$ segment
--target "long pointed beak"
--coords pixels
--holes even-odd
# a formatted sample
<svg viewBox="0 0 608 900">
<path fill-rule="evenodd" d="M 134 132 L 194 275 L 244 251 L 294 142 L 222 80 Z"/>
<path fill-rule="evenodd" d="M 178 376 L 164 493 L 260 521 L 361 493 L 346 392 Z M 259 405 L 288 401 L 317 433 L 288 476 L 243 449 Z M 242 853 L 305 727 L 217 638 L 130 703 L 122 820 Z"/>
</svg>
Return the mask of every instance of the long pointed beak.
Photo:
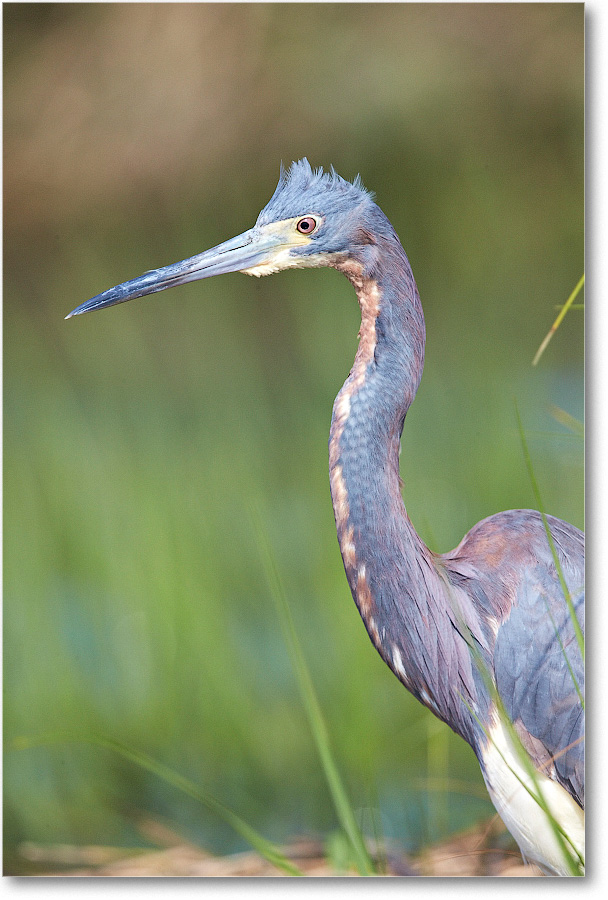
<svg viewBox="0 0 608 900">
<path fill-rule="evenodd" d="M 267 262 L 277 248 L 284 244 L 284 237 L 275 230 L 254 228 L 198 255 L 159 269 L 149 271 L 139 277 L 111 288 L 83 303 L 67 315 L 65 319 L 94 310 L 100 309 L 189 282 L 221 274 L 246 270 Z"/>
</svg>

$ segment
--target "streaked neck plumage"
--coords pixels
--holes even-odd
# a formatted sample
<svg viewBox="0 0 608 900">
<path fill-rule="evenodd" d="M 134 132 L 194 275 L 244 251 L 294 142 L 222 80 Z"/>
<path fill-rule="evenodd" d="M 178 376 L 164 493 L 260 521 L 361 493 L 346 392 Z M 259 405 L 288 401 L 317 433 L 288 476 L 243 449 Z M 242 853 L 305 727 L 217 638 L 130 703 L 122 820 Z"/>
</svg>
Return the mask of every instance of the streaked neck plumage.
<svg viewBox="0 0 608 900">
<path fill-rule="evenodd" d="M 455 698 L 453 685 L 441 682 L 446 676 L 437 665 L 438 654 L 458 652 L 454 646 L 444 647 L 449 603 L 438 602 L 449 590 L 439 559 L 423 544 L 407 515 L 400 490 L 399 462 L 400 440 L 406 414 L 414 398 L 421 378 L 424 360 L 425 324 L 419 296 L 409 262 L 394 232 L 373 247 L 372 266 L 352 259 L 335 266 L 354 284 L 361 310 L 361 326 L 355 363 L 334 404 L 329 443 L 330 485 L 339 542 L 348 581 L 356 603 L 372 641 L 387 664 L 408 689 L 441 718 L 453 724 L 462 718 L 461 704 Z M 463 720 L 459 732 L 472 743 L 474 726 Z M 463 687 L 470 694 L 473 682 Z M 471 671 L 468 658 L 463 671 Z"/>
</svg>

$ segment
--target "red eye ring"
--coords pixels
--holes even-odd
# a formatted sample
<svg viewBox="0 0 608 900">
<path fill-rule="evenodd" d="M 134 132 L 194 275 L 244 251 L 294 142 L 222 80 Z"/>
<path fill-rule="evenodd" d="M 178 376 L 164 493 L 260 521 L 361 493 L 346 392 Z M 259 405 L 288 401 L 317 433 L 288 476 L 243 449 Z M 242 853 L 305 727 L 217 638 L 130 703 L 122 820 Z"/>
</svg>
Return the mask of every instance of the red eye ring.
<svg viewBox="0 0 608 900">
<path fill-rule="evenodd" d="M 306 216 L 299 220 L 296 225 L 297 230 L 304 235 L 308 235 L 314 232 L 318 226 L 317 220 L 311 216 Z"/>
</svg>

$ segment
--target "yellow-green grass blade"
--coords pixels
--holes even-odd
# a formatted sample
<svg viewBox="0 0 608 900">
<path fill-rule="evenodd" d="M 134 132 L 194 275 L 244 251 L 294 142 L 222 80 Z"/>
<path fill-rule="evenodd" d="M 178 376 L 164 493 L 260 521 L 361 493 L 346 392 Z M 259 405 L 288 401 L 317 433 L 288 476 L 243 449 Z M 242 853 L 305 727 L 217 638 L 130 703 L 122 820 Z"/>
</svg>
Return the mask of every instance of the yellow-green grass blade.
<svg viewBox="0 0 608 900">
<path fill-rule="evenodd" d="M 501 722 L 506 730 L 521 764 L 532 783 L 533 788 L 529 787 L 509 763 L 499 747 L 494 743 L 495 748 L 501 757 L 505 765 L 516 779 L 543 811 L 555 838 L 570 874 L 574 876 L 582 876 L 585 863 L 566 832 L 555 818 L 545 798 L 540 785 L 537 772 L 510 719 L 492 678 L 471 636 L 469 645 L 478 669 L 485 683 L 492 700 L 496 707 Z M 472 708 L 466 697 L 461 695 L 462 700 L 488 739 L 492 740 L 491 734 Z"/>
<path fill-rule="evenodd" d="M 277 610 L 281 626 L 309 722 L 338 818 L 351 844 L 356 865 L 361 875 L 370 875 L 375 874 L 373 863 L 367 849 L 331 750 L 329 735 L 306 661 L 299 642 L 276 561 L 258 514 L 252 510 L 252 517 L 268 582 Z"/>
<path fill-rule="evenodd" d="M 203 805 L 231 826 L 234 830 L 269 862 L 289 875 L 300 876 L 305 874 L 296 866 L 276 847 L 230 809 L 210 795 L 202 791 L 193 783 L 165 765 L 144 753 L 106 736 L 97 734 L 85 735 L 74 735 L 67 732 L 55 731 L 45 733 L 36 737 L 17 737 L 12 742 L 12 747 L 19 750 L 56 743 L 88 743 L 114 752 L 138 766 L 150 772 Z"/>
<path fill-rule="evenodd" d="M 573 302 L 577 297 L 585 282 L 585 274 L 583 274 L 566 302 L 562 307 L 556 319 L 538 349 L 531 365 L 536 366 L 545 350 L 548 344 L 560 325 L 567 312 L 572 306 Z"/>
<path fill-rule="evenodd" d="M 580 624 L 578 620 L 570 592 L 566 583 L 553 538 L 547 520 L 543 505 L 539 487 L 536 478 L 516 400 L 515 402 L 515 411 L 525 460 L 538 509 L 541 515 L 547 538 L 560 583 L 573 625 L 581 656 L 584 661 L 584 638 Z"/>
<path fill-rule="evenodd" d="M 564 410 L 563 409 L 552 404 L 549 409 L 551 414 L 555 420 L 568 429 L 576 436 L 584 439 L 585 434 L 584 425 L 581 421 Z"/>
<path fill-rule="evenodd" d="M 509 763 L 499 747 L 494 743 L 495 748 L 512 774 L 544 812 L 570 873 L 578 876 L 583 874 L 584 861 L 567 834 L 555 818 L 543 794 L 539 783 L 538 774 L 511 721 L 496 687 L 493 677 L 483 659 L 478 646 L 466 623 L 460 618 L 461 632 L 468 644 L 472 657 L 498 713 L 501 722 L 506 730 L 524 770 L 532 782 L 532 789 L 527 785 Z M 461 699 L 488 739 L 492 741 L 492 736 L 471 705 L 468 698 L 461 693 Z"/>
</svg>

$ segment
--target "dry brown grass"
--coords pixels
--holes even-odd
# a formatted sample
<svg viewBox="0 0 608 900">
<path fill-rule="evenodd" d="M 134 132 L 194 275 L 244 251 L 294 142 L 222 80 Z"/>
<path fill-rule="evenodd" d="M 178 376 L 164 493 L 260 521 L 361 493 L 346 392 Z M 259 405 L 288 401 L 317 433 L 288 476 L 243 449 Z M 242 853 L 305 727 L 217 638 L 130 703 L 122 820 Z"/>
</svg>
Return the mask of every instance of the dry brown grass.
<svg viewBox="0 0 608 900">
<path fill-rule="evenodd" d="M 155 823 L 148 823 L 147 830 L 149 837 L 167 845 L 159 849 L 134 853 L 114 847 L 22 844 L 20 853 L 31 874 L 41 876 L 95 877 L 282 877 L 283 873 L 254 852 L 245 852 L 219 857 L 178 839 L 174 834 Z M 525 866 L 517 852 L 494 849 L 490 847 L 498 833 L 494 820 L 491 825 L 474 828 L 411 857 L 392 849 L 387 850 L 387 876 L 392 877 L 422 876 L 439 877 L 537 877 L 541 873 L 533 866 Z M 357 877 L 356 870 L 338 871 L 326 860 L 322 841 L 298 838 L 282 850 L 308 877 Z"/>
</svg>

